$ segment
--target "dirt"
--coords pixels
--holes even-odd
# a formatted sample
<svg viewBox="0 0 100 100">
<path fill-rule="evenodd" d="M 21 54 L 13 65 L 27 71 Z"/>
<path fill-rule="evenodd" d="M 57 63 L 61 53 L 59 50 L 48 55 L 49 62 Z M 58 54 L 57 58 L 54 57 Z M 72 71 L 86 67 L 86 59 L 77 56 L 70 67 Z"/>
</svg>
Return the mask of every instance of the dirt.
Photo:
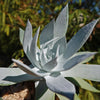
<svg viewBox="0 0 100 100">
<path fill-rule="evenodd" d="M 19 83 L 15 85 L 10 86 L 6 86 L 0 87 L 0 98 L 1 96 L 3 100 L 34 100 L 35 94 L 34 90 L 35 90 L 34 86 L 34 82 L 30 81 L 27 82 Z"/>
<path fill-rule="evenodd" d="M 9 86 L 5 86 L 1 87 L 0 85 L 0 98 L 1 96 L 3 100 L 34 100 L 35 94 L 35 86 L 33 81 L 26 81 L 28 82 L 24 82 Z M 24 58 L 23 57 L 20 61 L 28 65 L 31 63 L 27 60 L 29 59 Z M 14 68 L 18 67 L 14 62 L 12 65 L 12 66 L 9 67 L 16 67 Z"/>
</svg>

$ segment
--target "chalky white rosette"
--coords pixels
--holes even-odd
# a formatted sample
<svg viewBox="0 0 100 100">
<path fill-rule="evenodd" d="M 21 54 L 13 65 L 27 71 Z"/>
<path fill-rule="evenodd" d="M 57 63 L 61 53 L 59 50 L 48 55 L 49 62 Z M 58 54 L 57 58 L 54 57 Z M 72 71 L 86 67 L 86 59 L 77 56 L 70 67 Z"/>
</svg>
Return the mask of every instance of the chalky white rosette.
<svg viewBox="0 0 100 100">
<path fill-rule="evenodd" d="M 100 92 L 91 86 L 85 81 L 82 79 L 86 79 L 100 82 L 100 76 L 99 78 L 100 72 L 100 65 L 94 65 L 82 64 L 87 61 L 88 57 L 90 59 L 97 53 L 95 52 L 77 52 L 84 44 L 91 34 L 95 26 L 99 19 L 92 21 L 77 32 L 67 44 L 66 35 L 66 34 L 68 26 L 68 16 L 69 18 L 68 9 L 68 5 L 66 5 L 66 6 L 59 15 L 56 20 L 54 19 L 48 24 L 45 27 L 42 31 L 39 38 L 40 26 L 38 29 L 34 37 L 32 37 L 32 28 L 31 24 L 28 19 L 25 31 L 25 33 L 21 28 L 20 31 L 20 40 L 23 46 L 24 51 L 26 55 L 31 63 L 31 65 L 29 66 L 20 62 L 19 60 L 12 59 L 18 66 L 20 68 L 0 68 L 0 85 L 9 85 L 24 81 L 33 80 L 36 82 L 38 82 L 36 86 L 36 100 L 54 100 L 55 98 L 55 93 L 57 94 L 59 98 L 68 98 L 71 100 L 73 100 L 75 92 L 75 85 L 65 78 L 66 77 L 71 77 L 78 82 L 79 82 L 80 86 L 91 91 Z M 40 43 L 40 47 L 37 46 L 38 37 Z M 94 76 L 93 72 L 94 73 L 96 74 Z"/>
</svg>

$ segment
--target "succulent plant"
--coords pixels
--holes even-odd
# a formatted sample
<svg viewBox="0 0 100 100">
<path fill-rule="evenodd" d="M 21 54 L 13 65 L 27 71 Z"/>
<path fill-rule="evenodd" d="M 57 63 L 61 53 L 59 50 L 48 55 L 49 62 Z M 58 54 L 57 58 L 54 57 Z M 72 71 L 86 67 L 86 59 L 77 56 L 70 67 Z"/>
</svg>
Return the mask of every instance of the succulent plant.
<svg viewBox="0 0 100 100">
<path fill-rule="evenodd" d="M 20 31 L 20 40 L 23 46 L 24 51 L 26 55 L 31 63 L 29 66 L 23 63 L 18 60 L 12 59 L 18 66 L 20 68 L 0 68 L 0 85 L 9 85 L 24 81 L 32 80 L 36 82 L 36 100 L 54 100 L 55 98 L 55 93 L 57 94 L 60 99 L 65 100 L 68 98 L 71 100 L 73 100 L 75 92 L 76 92 L 74 84 L 68 80 L 67 79 L 68 76 L 80 84 L 79 85 L 83 88 L 91 91 L 98 92 L 100 91 L 96 89 L 90 85 L 84 80 L 82 79 L 86 79 L 100 82 L 100 65 L 92 65 L 84 64 L 87 60 L 92 58 L 96 53 L 97 52 L 77 52 L 84 44 L 89 37 L 92 32 L 92 31 L 99 19 L 93 21 L 88 24 L 81 29 L 73 36 L 71 40 L 67 43 L 66 37 L 66 33 L 68 26 L 68 16 L 69 18 L 68 9 L 68 3 L 66 6 L 59 15 L 56 20 L 56 22 L 54 18 L 49 24 L 48 23 L 42 31 L 40 35 L 39 41 L 40 43 L 40 47 L 37 46 L 37 43 L 39 35 L 40 27 L 38 29 L 34 37 L 32 37 L 32 26 L 28 19 L 27 24 L 25 31 L 25 33 L 21 28 Z"/>
</svg>

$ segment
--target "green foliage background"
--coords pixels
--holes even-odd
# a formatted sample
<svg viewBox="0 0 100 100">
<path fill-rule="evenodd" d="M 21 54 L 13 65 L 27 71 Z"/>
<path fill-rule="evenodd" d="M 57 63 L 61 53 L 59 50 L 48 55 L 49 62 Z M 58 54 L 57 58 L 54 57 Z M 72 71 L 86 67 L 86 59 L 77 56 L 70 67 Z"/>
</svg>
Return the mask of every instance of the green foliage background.
<svg viewBox="0 0 100 100">
<path fill-rule="evenodd" d="M 39 25 L 41 27 L 41 31 L 44 27 L 44 25 L 46 25 L 51 19 L 56 18 L 56 17 L 64 6 L 66 5 L 68 1 L 66 0 L 0 0 L 0 66 L 8 66 L 11 62 L 11 58 L 18 58 L 23 57 L 25 56 L 21 45 L 19 41 L 19 27 L 22 27 L 20 28 L 25 29 L 26 23 L 28 18 L 31 21 L 33 29 L 33 36 L 36 31 Z M 82 0 L 76 0 L 75 4 L 74 2 L 73 4 L 73 0 L 68 0 L 70 1 L 69 6 L 69 15 L 70 13 L 69 20 L 69 24 L 68 31 L 66 35 L 67 40 L 68 40 L 83 26 L 93 20 L 99 17 L 100 17 L 95 10 L 95 8 L 92 12 L 89 8 L 93 8 L 96 6 L 100 6 L 100 1 L 98 0 L 91 0 L 88 2 L 89 0 L 85 0 L 85 6 L 88 6 L 83 8 L 82 6 L 84 5 L 82 2 Z M 98 51 L 99 53 L 95 56 L 93 60 L 88 63 L 93 63 L 100 64 L 100 23 L 98 23 L 95 28 L 92 34 L 86 43 L 80 51 Z M 81 89 L 79 89 L 79 96 L 81 99 L 82 100 L 99 100 L 100 98 L 100 94 L 94 93 Z M 94 86 L 100 90 L 100 84 L 95 82 L 92 82 L 87 80 L 90 84 Z M 93 1 L 95 1 L 95 4 L 93 5 L 92 6 Z"/>
</svg>

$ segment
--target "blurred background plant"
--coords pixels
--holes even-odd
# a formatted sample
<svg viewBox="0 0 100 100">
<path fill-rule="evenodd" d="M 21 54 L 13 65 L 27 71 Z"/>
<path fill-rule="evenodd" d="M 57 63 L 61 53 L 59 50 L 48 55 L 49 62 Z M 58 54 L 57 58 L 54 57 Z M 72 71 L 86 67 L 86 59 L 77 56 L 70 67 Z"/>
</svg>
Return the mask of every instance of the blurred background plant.
<svg viewBox="0 0 100 100">
<path fill-rule="evenodd" d="M 41 27 L 41 31 L 44 27 L 44 25 L 46 25 L 51 19 L 56 18 L 56 17 L 61 10 L 67 3 L 68 1 L 66 0 L 0 0 L 0 66 L 9 66 L 11 63 L 11 58 L 18 58 L 25 57 L 22 47 L 19 41 L 19 27 L 23 29 L 25 29 L 26 23 L 28 18 L 30 20 L 33 28 L 33 36 L 36 31 L 39 25 Z M 66 35 L 67 40 L 68 40 L 82 27 L 91 21 L 99 17 L 100 17 L 100 1 L 98 0 L 69 0 L 69 23 L 68 31 Z M 93 63 L 100 64 L 100 27 L 100 23 L 98 23 L 95 28 L 92 34 L 86 43 L 80 51 L 97 51 L 99 52 L 94 58 L 94 59 L 87 63 Z M 99 100 L 100 98 L 99 94 L 96 93 L 96 94 L 89 91 L 84 90 L 80 88 L 79 91 L 79 96 L 81 99 L 82 100 Z M 100 89 L 100 83 L 92 82 L 87 80 L 90 84 Z"/>
</svg>

